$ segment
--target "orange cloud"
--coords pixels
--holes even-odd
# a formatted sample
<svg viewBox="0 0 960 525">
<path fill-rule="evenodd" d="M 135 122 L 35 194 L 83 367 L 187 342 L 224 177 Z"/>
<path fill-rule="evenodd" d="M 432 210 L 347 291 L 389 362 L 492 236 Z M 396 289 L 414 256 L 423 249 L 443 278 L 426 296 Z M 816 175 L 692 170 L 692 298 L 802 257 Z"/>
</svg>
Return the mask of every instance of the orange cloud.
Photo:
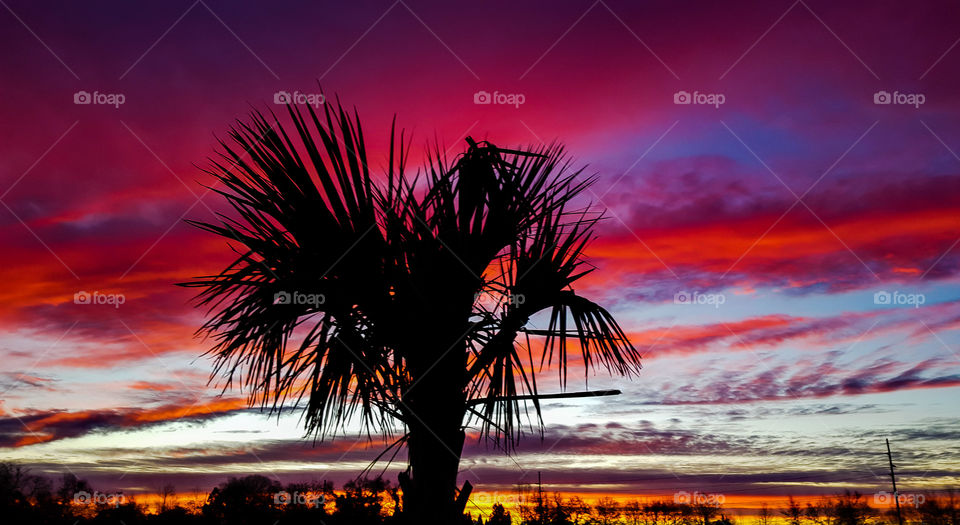
<svg viewBox="0 0 960 525">
<path fill-rule="evenodd" d="M 0 446 L 9 446 L 18 447 L 83 435 L 94 430 L 109 429 L 136 428 L 143 425 L 177 421 L 183 419 L 204 419 L 221 416 L 247 407 L 246 401 L 238 398 L 218 398 L 202 402 L 171 404 L 149 409 L 126 408 L 67 412 L 59 411 L 37 412 L 29 412 L 19 417 L 0 418 Z"/>
</svg>

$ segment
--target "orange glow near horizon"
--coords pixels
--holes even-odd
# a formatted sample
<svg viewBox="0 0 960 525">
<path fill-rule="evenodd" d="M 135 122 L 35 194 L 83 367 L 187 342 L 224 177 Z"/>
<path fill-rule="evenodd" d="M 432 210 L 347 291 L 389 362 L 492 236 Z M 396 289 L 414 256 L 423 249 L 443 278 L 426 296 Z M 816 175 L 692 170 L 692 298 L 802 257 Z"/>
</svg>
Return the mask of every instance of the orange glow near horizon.
<svg viewBox="0 0 960 525">
<path fill-rule="evenodd" d="M 755 519 L 760 516 L 760 510 L 766 504 L 771 522 L 782 523 L 788 522 L 781 511 L 787 508 L 790 496 L 802 509 L 832 496 L 820 494 L 741 494 L 724 495 L 718 511 L 735 520 Z M 536 504 L 534 492 L 523 495 L 519 492 L 472 491 L 465 513 L 489 515 L 495 504 L 503 505 L 516 519 L 519 515 L 519 506 L 525 504 L 528 508 Z M 674 493 L 637 493 L 626 494 L 618 492 L 608 493 L 570 491 L 558 493 L 565 500 L 577 497 L 588 505 L 594 505 L 602 498 L 612 499 L 621 505 L 636 503 L 640 505 L 661 501 L 671 503 L 677 501 Z M 181 507 L 197 513 L 207 500 L 209 492 L 179 492 L 167 497 L 166 508 Z M 157 514 L 163 502 L 161 494 L 157 492 L 124 493 L 124 503 L 133 503 L 144 508 L 146 513 Z M 866 495 L 864 501 L 871 507 L 880 511 L 893 509 L 893 504 L 879 504 Z M 388 514 L 393 512 L 393 502 L 389 497 L 382 500 L 384 512 Z M 553 501 L 555 492 L 544 486 L 544 498 L 548 503 Z M 335 507 L 333 501 L 326 501 L 325 506 L 331 513 Z M 335 494 L 343 494 L 338 490 Z"/>
</svg>

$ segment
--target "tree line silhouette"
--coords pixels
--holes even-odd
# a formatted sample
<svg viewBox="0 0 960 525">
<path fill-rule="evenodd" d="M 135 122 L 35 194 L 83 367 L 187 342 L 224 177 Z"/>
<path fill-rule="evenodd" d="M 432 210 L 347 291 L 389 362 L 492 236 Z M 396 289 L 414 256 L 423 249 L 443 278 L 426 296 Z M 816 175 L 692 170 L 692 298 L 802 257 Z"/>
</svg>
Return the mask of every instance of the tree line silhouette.
<svg viewBox="0 0 960 525">
<path fill-rule="evenodd" d="M 171 485 L 164 485 L 157 493 L 159 503 L 151 506 L 136 502 L 136 498 L 117 493 L 100 493 L 86 481 L 65 473 L 57 483 L 12 463 L 0 463 L 0 521 L 7 523 L 42 525 L 82 525 L 86 524 L 163 525 L 187 524 L 206 525 L 270 525 L 281 521 L 285 524 L 363 525 L 399 522 L 395 518 L 400 502 L 397 488 L 382 478 L 362 478 L 345 483 L 338 491 L 331 482 L 298 482 L 284 485 L 263 475 L 233 477 L 213 488 L 202 502 L 196 501 L 181 505 L 176 499 L 176 489 Z"/>
<path fill-rule="evenodd" d="M 783 507 L 773 508 L 763 502 L 754 517 L 746 518 L 727 513 L 722 503 L 712 502 L 680 502 L 668 500 L 656 500 L 619 502 L 611 497 L 600 497 L 591 505 L 579 496 L 565 498 L 559 493 L 527 499 L 514 507 L 518 516 L 513 516 L 501 505 L 496 505 L 485 525 L 506 525 L 518 521 L 524 525 L 732 525 L 750 522 L 760 525 L 784 524 L 789 525 L 882 525 L 899 523 L 894 509 L 882 509 L 870 506 L 865 495 L 849 490 L 836 495 L 826 496 L 802 504 L 790 495 Z M 904 523 L 912 525 L 960 525 L 960 494 L 951 490 L 943 494 L 929 494 L 918 505 L 903 507 Z"/>
<path fill-rule="evenodd" d="M 285 484 L 261 475 L 234 477 L 212 489 L 204 500 L 180 504 L 173 485 L 166 485 L 157 492 L 158 503 L 149 506 L 116 494 L 102 495 L 88 482 L 66 473 L 57 483 L 15 464 L 0 462 L 0 514 L 4 523 L 28 523 L 34 525 L 92 525 L 96 524 L 153 525 L 268 525 L 279 524 L 362 525 L 407 523 L 402 516 L 402 494 L 398 487 L 379 477 L 358 479 L 345 483 L 338 491 L 330 481 L 301 482 Z M 863 494 L 850 491 L 802 503 L 789 496 L 786 506 L 773 508 L 765 504 L 750 518 L 729 514 L 721 502 L 679 502 L 667 499 L 621 502 L 607 496 L 589 502 L 580 496 L 565 497 L 560 493 L 545 494 L 520 485 L 517 489 L 521 496 L 510 509 L 496 502 L 490 512 L 474 507 L 459 519 L 463 525 L 688 525 L 784 524 L 789 525 L 881 525 L 898 523 L 895 511 L 871 507 Z M 942 494 L 929 494 L 920 504 L 903 507 L 904 523 L 911 525 L 960 525 L 960 493 L 949 491 Z"/>
</svg>

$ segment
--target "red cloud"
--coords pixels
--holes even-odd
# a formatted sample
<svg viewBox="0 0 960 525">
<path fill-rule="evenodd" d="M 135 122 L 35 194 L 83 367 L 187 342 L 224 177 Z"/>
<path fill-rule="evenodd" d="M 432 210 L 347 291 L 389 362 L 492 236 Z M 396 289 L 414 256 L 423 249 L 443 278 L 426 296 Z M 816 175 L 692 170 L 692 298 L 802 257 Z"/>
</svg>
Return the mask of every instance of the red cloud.
<svg viewBox="0 0 960 525">
<path fill-rule="evenodd" d="M 598 259 L 605 275 L 591 276 L 599 286 L 612 286 L 623 281 L 642 283 L 641 277 L 658 276 L 661 283 L 696 284 L 704 288 L 737 287 L 752 289 L 762 286 L 803 290 L 840 291 L 888 282 L 916 281 L 919 277 L 932 278 L 950 276 L 958 270 L 960 253 L 950 251 L 960 232 L 960 180 L 956 177 L 929 177 L 905 181 L 897 175 L 871 177 L 869 184 L 826 180 L 804 199 L 810 210 L 795 201 L 785 188 L 770 187 L 769 180 L 751 194 L 741 188 L 707 178 L 695 178 L 695 188 L 678 183 L 674 190 L 660 190 L 660 195 L 648 197 L 646 184 L 618 194 L 620 203 L 610 211 L 625 221 L 609 220 L 605 232 L 590 248 L 590 254 Z"/>
</svg>

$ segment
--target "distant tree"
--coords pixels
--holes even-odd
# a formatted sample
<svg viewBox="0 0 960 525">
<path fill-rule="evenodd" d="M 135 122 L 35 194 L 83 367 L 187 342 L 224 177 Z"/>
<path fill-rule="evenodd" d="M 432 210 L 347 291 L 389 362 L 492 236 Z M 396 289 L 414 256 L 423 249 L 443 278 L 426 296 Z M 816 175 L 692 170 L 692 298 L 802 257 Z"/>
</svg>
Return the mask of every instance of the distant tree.
<svg viewBox="0 0 960 525">
<path fill-rule="evenodd" d="M 960 498 L 957 493 L 956 489 L 952 488 L 947 490 L 945 495 L 939 498 L 951 525 L 960 525 Z"/>
<path fill-rule="evenodd" d="M 733 522 L 727 517 L 722 513 L 721 513 L 719 519 L 713 521 L 711 525 L 733 525 Z"/>
<path fill-rule="evenodd" d="M 566 507 L 570 517 L 570 521 L 574 524 L 578 525 L 584 521 L 591 513 L 591 508 L 580 496 L 574 496 L 567 499 L 566 503 Z"/>
<path fill-rule="evenodd" d="M 18 506 L 26 503 L 26 497 L 24 493 L 24 480 L 27 474 L 25 469 L 18 465 L 11 463 L 0 463 L 0 508 L 6 509 Z"/>
<path fill-rule="evenodd" d="M 804 517 L 810 525 L 825 525 L 829 520 L 830 508 L 830 504 L 828 500 L 823 499 L 816 502 L 807 502 L 804 512 Z"/>
<path fill-rule="evenodd" d="M 538 493 L 528 484 L 518 484 L 513 488 L 517 498 L 517 502 L 514 506 L 515 511 L 519 516 L 521 523 L 528 523 L 536 515 L 535 510 L 535 503 Z"/>
<path fill-rule="evenodd" d="M 161 525 L 184 525 L 197 522 L 201 518 L 196 513 L 192 513 L 189 509 L 179 506 L 174 506 L 158 514 L 156 521 Z M 128 523 L 127 525 L 132 525 Z"/>
<path fill-rule="evenodd" d="M 292 482 L 285 486 L 283 497 L 279 498 L 281 505 L 282 516 L 281 523 L 292 524 L 323 524 L 332 525 L 331 512 L 335 507 L 335 495 L 332 482 L 327 481 Z"/>
<path fill-rule="evenodd" d="M 588 515 L 591 509 L 579 498 L 565 500 L 560 493 L 556 492 L 551 495 L 543 495 L 539 490 L 531 489 L 529 485 L 523 485 L 519 487 L 521 493 L 520 502 L 515 507 L 521 518 L 521 523 L 528 525 L 565 525 L 578 522 L 574 519 L 574 515 Z"/>
<path fill-rule="evenodd" d="M 60 504 L 68 506 L 73 505 L 75 501 L 80 495 L 84 493 L 92 495 L 95 491 L 89 483 L 85 480 L 79 479 L 72 473 L 63 474 L 60 486 L 57 491 L 57 499 Z"/>
<path fill-rule="evenodd" d="M 842 494 L 835 496 L 831 501 L 829 505 L 831 525 L 864 525 L 875 516 L 875 511 L 869 506 L 861 493 L 847 490 Z"/>
<path fill-rule="evenodd" d="M 44 524 L 67 520 L 71 522 L 76 521 L 69 519 L 72 514 L 72 508 L 60 505 L 54 492 L 50 480 L 42 476 L 32 474 L 29 469 L 14 463 L 0 462 L 0 522 Z"/>
<path fill-rule="evenodd" d="M 189 489 L 189 495 L 181 494 L 180 504 L 190 515 L 201 515 L 203 506 L 206 502 L 206 498 L 204 495 L 204 488 L 196 486 Z"/>
<path fill-rule="evenodd" d="M 771 512 L 769 507 L 766 502 L 762 502 L 760 508 L 758 509 L 757 520 L 758 525 L 769 525 L 771 517 Z"/>
<path fill-rule="evenodd" d="M 329 481 L 316 481 L 296 482 L 290 483 L 284 487 L 285 496 L 289 496 L 290 500 L 287 504 L 288 508 L 305 507 L 310 508 L 326 508 L 327 504 L 335 504 L 335 494 L 333 483 Z"/>
<path fill-rule="evenodd" d="M 609 524 L 619 519 L 622 510 L 620 504 L 612 498 L 608 497 L 600 497 L 593 508 L 598 517 L 600 522 L 605 525 Z"/>
<path fill-rule="evenodd" d="M 780 513 L 787 521 L 789 525 L 801 525 L 801 521 L 803 517 L 803 509 L 795 499 L 791 496 L 788 496 L 788 505 L 784 508 L 780 509 Z"/>
<path fill-rule="evenodd" d="M 639 525 L 643 515 L 643 510 L 641 504 L 635 499 L 624 504 L 622 508 L 624 517 L 627 519 L 630 525 Z"/>
<path fill-rule="evenodd" d="M 0 463 L 0 510 L 5 518 L 24 519 L 29 510 L 30 504 L 26 488 L 28 473 L 25 469 L 18 465 L 10 463 Z"/>
<path fill-rule="evenodd" d="M 689 506 L 693 513 L 702 525 L 710 525 L 714 517 L 719 514 L 721 505 L 718 503 L 707 501 L 695 503 Z"/>
<path fill-rule="evenodd" d="M 548 504 L 547 513 L 547 519 L 546 523 L 550 525 L 566 525 L 571 523 L 571 510 L 559 492 L 555 492 L 552 496 L 552 504 Z"/>
<path fill-rule="evenodd" d="M 280 483 L 261 475 L 251 475 L 239 478 L 232 478 L 212 490 L 202 510 L 203 515 L 215 523 L 232 525 L 259 524 L 268 522 L 270 518 L 278 514 L 276 500 L 277 495 L 282 489 Z"/>
<path fill-rule="evenodd" d="M 90 521 L 91 525 L 112 525 L 116 524 L 127 525 L 137 525 L 144 522 L 144 508 L 131 501 L 126 503 L 118 504 L 102 505 L 98 506 L 95 517 Z"/>
<path fill-rule="evenodd" d="M 56 501 L 53 492 L 52 484 L 50 480 L 42 476 L 31 475 L 29 478 L 28 489 L 26 492 L 28 499 L 33 505 L 37 507 L 50 509 L 56 506 Z"/>
<path fill-rule="evenodd" d="M 680 505 L 674 502 L 668 501 L 658 500 L 653 502 L 645 503 L 642 507 L 648 525 L 678 525 L 687 521 L 689 516 L 692 515 L 692 510 L 690 505 Z"/>
<path fill-rule="evenodd" d="M 551 512 L 550 514 L 554 520 L 560 519 L 564 523 L 571 523 L 577 525 L 584 522 L 585 519 L 590 516 L 590 506 L 579 496 L 572 496 L 562 500 L 559 493 L 554 495 L 554 501 L 560 502 L 557 506 L 558 510 Z"/>
<path fill-rule="evenodd" d="M 165 484 L 160 488 L 159 495 L 161 499 L 159 511 L 162 512 L 166 511 L 168 508 L 168 499 L 172 499 L 176 494 L 176 490 L 174 485 L 170 484 Z"/>
<path fill-rule="evenodd" d="M 345 484 L 343 493 L 335 496 L 336 516 L 349 523 L 363 524 L 370 523 L 378 523 L 382 520 L 384 503 L 396 490 L 389 481 L 379 477 L 374 478 L 363 478 L 350 481 Z"/>
<path fill-rule="evenodd" d="M 951 525 L 949 501 L 945 497 L 941 497 L 934 493 L 926 493 L 921 496 L 919 494 L 915 495 L 919 500 L 915 499 L 910 503 L 901 503 L 901 510 L 903 518 L 905 524 L 940 525 Z M 890 507 L 882 515 L 881 521 L 896 525 L 897 521 L 896 507 Z"/>
<path fill-rule="evenodd" d="M 506 511 L 503 505 L 499 503 L 494 503 L 490 516 L 485 525 L 512 525 L 512 518 L 510 512 Z"/>
</svg>

